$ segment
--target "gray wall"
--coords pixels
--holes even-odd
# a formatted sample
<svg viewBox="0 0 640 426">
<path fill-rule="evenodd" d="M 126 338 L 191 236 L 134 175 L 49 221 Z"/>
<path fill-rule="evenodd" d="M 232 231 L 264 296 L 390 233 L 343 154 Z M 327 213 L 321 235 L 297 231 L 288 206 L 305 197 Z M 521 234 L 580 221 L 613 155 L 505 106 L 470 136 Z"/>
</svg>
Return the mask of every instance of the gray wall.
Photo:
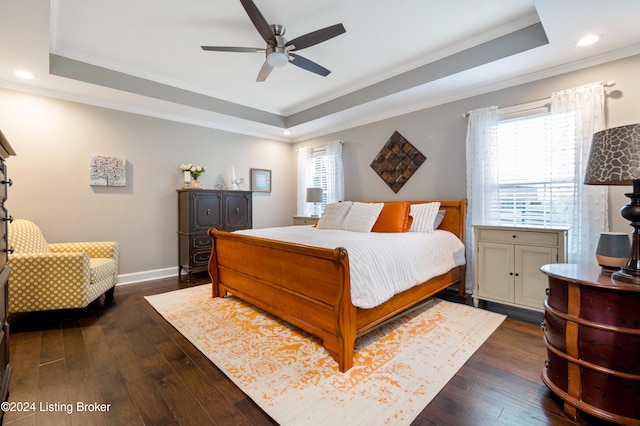
<svg viewBox="0 0 640 426">
<path fill-rule="evenodd" d="M 0 90 L 0 127 L 18 155 L 7 162 L 9 175 L 15 183 L 10 190 L 7 206 L 12 216 L 32 220 L 40 226 L 49 242 L 116 240 L 120 246 L 120 275 L 141 272 L 177 268 L 177 189 L 181 187 L 183 176 L 179 169 L 181 162 L 207 166 L 207 171 L 200 178 L 204 186 L 210 188 L 227 178 L 230 167 L 234 166 L 237 176 L 246 179 L 241 189 L 249 189 L 249 168 L 272 169 L 272 192 L 253 194 L 254 227 L 289 225 L 295 210 L 295 201 L 290 195 L 295 192 L 295 178 L 290 165 L 293 160 L 291 144 L 261 139 L 139 115 L 6 90 Z M 91 155 L 126 157 L 127 163 L 127 187 L 93 187 L 89 185 L 89 159 Z"/>
<path fill-rule="evenodd" d="M 254 227 L 289 225 L 295 210 L 295 147 L 314 146 L 333 140 L 344 140 L 346 198 L 352 200 L 453 199 L 466 197 L 465 170 L 465 138 L 467 121 L 460 116 L 468 110 L 492 105 L 507 106 L 549 97 L 552 92 L 596 81 L 616 80 L 616 86 L 607 90 L 607 127 L 640 122 L 640 86 L 636 83 L 640 70 L 640 55 L 412 113 L 343 131 L 293 145 L 267 140 L 13 91 L 0 89 L 0 127 L 18 154 L 8 161 L 9 175 L 15 181 L 6 204 L 14 217 L 31 219 L 39 224 L 50 242 L 117 240 L 121 248 L 121 272 L 129 282 L 149 271 L 158 275 L 177 272 L 177 223 L 176 190 L 183 184 L 179 164 L 189 162 L 206 166 L 208 170 L 200 179 L 207 188 L 225 179 L 232 164 L 237 175 L 245 178 L 243 189 L 248 189 L 249 168 L 272 169 L 273 190 L 272 194 L 254 193 Z M 396 129 L 429 158 L 398 194 L 394 194 L 369 167 L 370 162 Z M 127 159 L 127 186 L 123 188 L 90 187 L 89 176 L 89 155 L 119 156 Z M 626 232 L 631 229 L 617 211 L 626 201 L 627 187 L 612 187 L 610 197 L 612 230 Z"/>
<path fill-rule="evenodd" d="M 640 122 L 640 86 L 637 82 L 640 71 L 640 55 L 581 70 L 446 104 L 298 143 L 295 147 L 320 145 L 331 140 L 341 140 L 345 142 L 343 149 L 345 162 L 345 198 L 351 200 L 401 200 L 462 198 L 466 196 L 465 172 L 466 168 L 465 143 L 467 120 L 461 117 L 467 111 L 492 105 L 505 107 L 550 97 L 551 93 L 593 82 L 615 80 L 617 85 L 606 89 L 607 128 Z M 428 158 L 401 190 L 395 195 L 368 165 L 396 129 Z M 620 217 L 619 208 L 629 201 L 623 194 L 629 191 L 631 187 L 610 187 L 610 224 L 613 231 L 630 232 L 629 223 Z"/>
</svg>

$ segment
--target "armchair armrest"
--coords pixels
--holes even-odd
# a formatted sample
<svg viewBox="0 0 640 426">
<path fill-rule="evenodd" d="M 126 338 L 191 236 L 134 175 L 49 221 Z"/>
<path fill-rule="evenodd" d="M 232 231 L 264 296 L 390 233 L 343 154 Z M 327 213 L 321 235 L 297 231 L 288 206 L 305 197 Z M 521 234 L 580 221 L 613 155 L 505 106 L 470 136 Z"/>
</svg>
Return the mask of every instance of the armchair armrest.
<svg viewBox="0 0 640 426">
<path fill-rule="evenodd" d="M 88 253 L 91 258 L 110 258 L 118 260 L 118 246 L 117 242 L 74 242 L 72 243 L 61 243 L 47 244 L 52 253 L 62 253 L 66 252 L 71 253 Z"/>
<path fill-rule="evenodd" d="M 90 266 L 89 255 L 86 253 L 21 253 L 10 255 L 6 265 L 11 269 L 10 282 L 10 286 L 17 286 L 21 287 L 30 286 L 38 286 L 44 283 L 57 282 L 61 280 L 59 272 L 64 271 L 64 279 L 65 284 L 70 284 L 77 288 L 88 287 L 90 276 Z"/>
<path fill-rule="evenodd" d="M 90 286 L 90 259 L 88 253 L 23 253 L 10 255 L 7 264 L 11 271 L 8 284 L 9 296 L 9 312 L 27 312 L 43 310 L 80 308 L 85 306 L 91 301 Z"/>
</svg>

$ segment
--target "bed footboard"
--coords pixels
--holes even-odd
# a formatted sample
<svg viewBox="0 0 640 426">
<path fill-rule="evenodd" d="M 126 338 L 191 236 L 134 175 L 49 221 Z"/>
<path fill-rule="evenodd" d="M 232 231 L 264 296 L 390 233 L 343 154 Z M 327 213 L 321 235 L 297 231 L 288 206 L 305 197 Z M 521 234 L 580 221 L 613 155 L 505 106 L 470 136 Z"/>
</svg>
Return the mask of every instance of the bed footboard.
<svg viewBox="0 0 640 426">
<path fill-rule="evenodd" d="M 209 273 L 212 279 L 212 297 L 222 297 L 230 293 L 322 339 L 323 345 L 337 362 L 342 373 L 352 367 L 356 334 L 356 308 L 351 304 L 348 254 L 344 248 L 326 249 L 260 238 L 210 229 L 208 233 L 212 240 L 212 253 L 209 260 Z"/>
</svg>

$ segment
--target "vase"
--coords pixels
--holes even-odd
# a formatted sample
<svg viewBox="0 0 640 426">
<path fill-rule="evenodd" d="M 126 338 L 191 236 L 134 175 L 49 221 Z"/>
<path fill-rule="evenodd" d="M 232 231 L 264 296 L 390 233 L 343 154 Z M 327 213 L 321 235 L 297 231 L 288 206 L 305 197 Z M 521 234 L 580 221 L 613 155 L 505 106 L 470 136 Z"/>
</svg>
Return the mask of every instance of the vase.
<svg viewBox="0 0 640 426">
<path fill-rule="evenodd" d="M 185 171 L 183 172 L 184 180 L 183 188 L 187 188 L 191 186 L 191 175 L 189 171 Z"/>
<path fill-rule="evenodd" d="M 201 188 L 201 182 L 199 180 L 195 179 L 191 182 L 191 188 L 197 188 L 195 189 Z"/>
</svg>

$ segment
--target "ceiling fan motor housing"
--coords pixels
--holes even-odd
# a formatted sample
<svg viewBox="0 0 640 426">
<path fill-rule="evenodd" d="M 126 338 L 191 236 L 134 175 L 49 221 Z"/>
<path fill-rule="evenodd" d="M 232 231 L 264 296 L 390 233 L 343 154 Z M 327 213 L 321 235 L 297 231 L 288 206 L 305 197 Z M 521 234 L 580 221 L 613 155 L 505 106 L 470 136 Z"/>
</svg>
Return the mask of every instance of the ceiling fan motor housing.
<svg viewBox="0 0 640 426">
<path fill-rule="evenodd" d="M 285 30 L 283 26 L 277 25 L 272 25 L 275 34 L 276 46 L 267 45 L 266 52 L 266 59 L 269 64 L 273 67 L 283 67 L 289 62 L 289 58 L 286 45 L 286 39 L 282 36 Z M 279 34 L 275 31 L 281 28 L 281 33 Z"/>
</svg>

